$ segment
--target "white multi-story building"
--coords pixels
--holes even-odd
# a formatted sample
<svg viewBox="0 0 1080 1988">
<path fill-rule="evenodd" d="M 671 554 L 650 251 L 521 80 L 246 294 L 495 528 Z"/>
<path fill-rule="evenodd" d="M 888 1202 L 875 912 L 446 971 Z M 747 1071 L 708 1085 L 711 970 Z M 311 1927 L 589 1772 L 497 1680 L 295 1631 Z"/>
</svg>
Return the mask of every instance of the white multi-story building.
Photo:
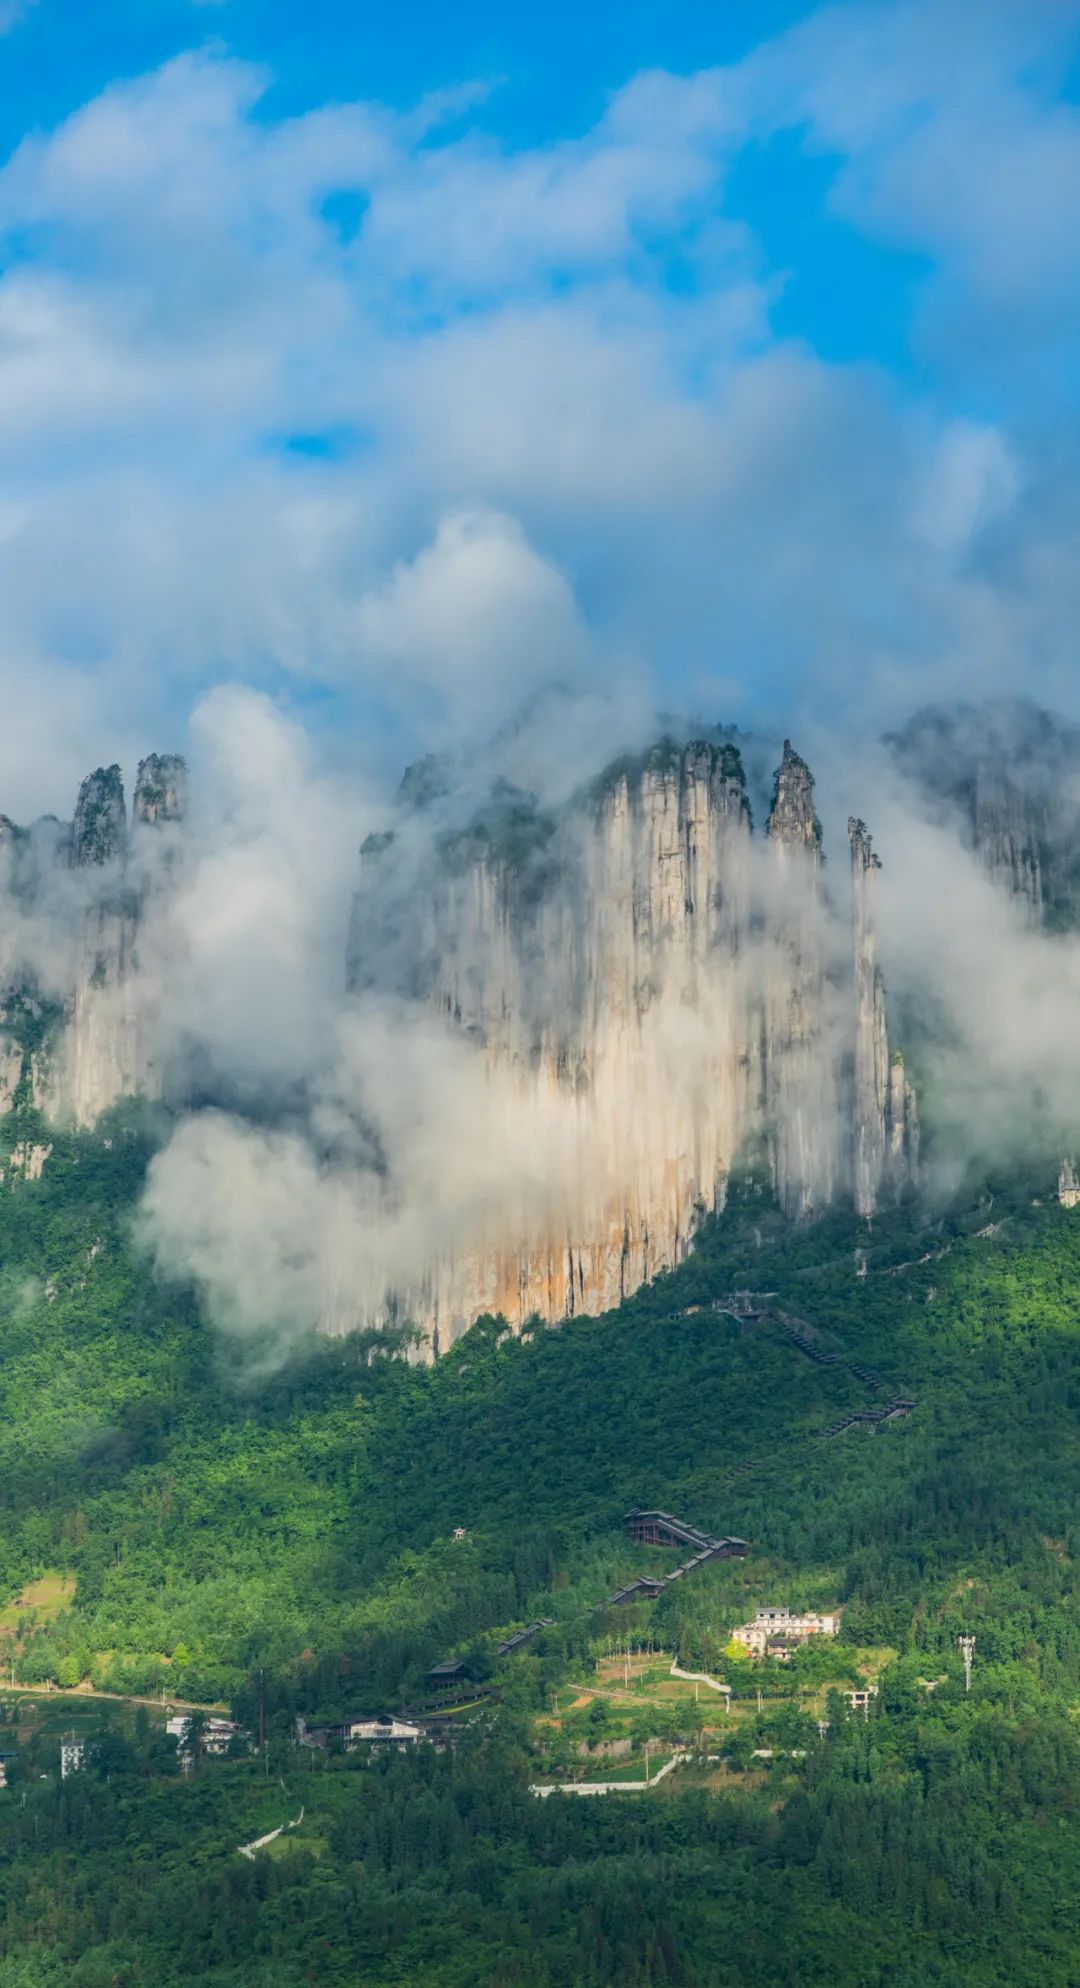
<svg viewBox="0 0 1080 1988">
<path fill-rule="evenodd" d="M 201 1730 L 200 1747 L 203 1754 L 224 1755 L 227 1751 L 230 1743 L 235 1737 L 249 1738 L 248 1733 L 235 1722 L 214 1716 L 206 1718 Z M 180 1755 L 191 1754 L 190 1716 L 173 1716 L 166 1722 L 166 1731 L 177 1740 Z"/>
<path fill-rule="evenodd" d="M 838 1613 L 798 1613 L 786 1608 L 767 1607 L 757 1610 L 753 1621 L 738 1625 L 732 1630 L 732 1641 L 747 1650 L 752 1657 L 764 1657 L 770 1644 L 804 1640 L 815 1635 L 834 1636 L 838 1633 L 840 1621 Z"/>
</svg>

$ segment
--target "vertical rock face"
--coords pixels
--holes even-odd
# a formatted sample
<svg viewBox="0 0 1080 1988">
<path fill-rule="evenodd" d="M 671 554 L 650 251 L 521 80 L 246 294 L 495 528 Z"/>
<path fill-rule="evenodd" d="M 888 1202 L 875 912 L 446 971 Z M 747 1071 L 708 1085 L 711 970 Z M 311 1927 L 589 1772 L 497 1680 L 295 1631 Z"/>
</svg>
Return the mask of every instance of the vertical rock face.
<svg viewBox="0 0 1080 1988">
<path fill-rule="evenodd" d="M 28 832 L 0 825 L 0 859 L 6 866 L 5 886 L 25 913 L 53 922 L 52 953 L 67 952 L 67 992 L 59 1002 L 40 996 L 33 987 L 8 989 L 0 1014 L 0 1109 L 9 1109 L 21 1099 L 49 1117 L 89 1125 L 122 1096 L 134 1093 L 158 1095 L 160 1086 L 153 1028 L 153 987 L 139 968 L 138 937 L 156 892 L 168 886 L 170 860 L 154 861 L 151 849 L 135 847 L 152 825 L 178 821 L 185 806 L 186 768 L 179 757 L 152 755 L 139 766 L 130 835 L 119 766 L 96 770 L 81 786 L 70 830 L 47 820 Z M 60 865 L 70 873 L 70 886 L 55 888 Z"/>
<path fill-rule="evenodd" d="M 918 1129 L 915 1099 L 899 1052 L 890 1058 L 887 1030 L 884 979 L 878 964 L 874 898 L 876 873 L 881 868 L 864 821 L 849 817 L 848 826 L 852 871 L 852 924 L 855 1025 L 853 1072 L 853 1171 L 855 1208 L 860 1215 L 872 1216 L 885 1194 L 899 1192 L 918 1172 Z"/>
<path fill-rule="evenodd" d="M 822 834 L 813 799 L 814 780 L 806 763 L 794 750 L 790 740 L 784 739 L 782 760 L 776 772 L 773 802 L 767 825 L 767 835 L 784 854 L 799 848 L 819 863 Z"/>
<path fill-rule="evenodd" d="M 0 1113 L 7 1113 L 14 1105 L 23 1070 L 23 1051 L 14 1034 L 8 1032 L 9 1018 L 6 1009 L 0 1016 L 0 1026 L 4 1031 L 0 1036 Z"/>
<path fill-rule="evenodd" d="M 886 1181 L 894 1195 L 902 1192 L 905 1187 L 917 1183 L 919 1177 L 920 1133 L 916 1093 L 906 1076 L 904 1060 L 901 1050 L 896 1049 L 891 1053 L 886 1118 Z"/>
<path fill-rule="evenodd" d="M 885 1019 L 883 979 L 877 964 L 873 896 L 874 876 L 880 864 L 863 821 L 849 817 L 848 828 L 852 868 L 852 921 L 855 1017 L 853 1123 L 854 1137 L 854 1192 L 857 1211 L 864 1216 L 874 1213 L 884 1171 L 888 1054 Z"/>
<path fill-rule="evenodd" d="M 932 707 L 918 713 L 902 731 L 887 740 L 896 766 L 918 791 L 922 806 L 938 824 L 956 829 L 994 881 L 1012 896 L 1030 923 L 1075 929 L 1080 922 L 1080 728 L 1022 700 L 997 700 L 981 706 Z"/>
<path fill-rule="evenodd" d="M 143 1076 L 136 1050 L 133 972 L 136 907 L 122 870 L 127 848 L 127 817 L 120 768 L 115 766 L 93 773 L 81 786 L 74 817 L 71 856 L 72 868 L 101 872 L 89 880 L 88 901 L 76 946 L 61 1094 L 66 1111 L 80 1124 L 90 1124 L 121 1095 L 138 1089 Z"/>
<path fill-rule="evenodd" d="M 519 1325 L 533 1311 L 551 1319 L 605 1308 L 686 1253 L 699 1218 L 722 1205 L 730 1168 L 744 1139 L 765 1130 L 778 1200 L 797 1219 L 821 1211 L 852 1176 L 849 998 L 828 971 L 827 912 L 812 775 L 788 741 L 777 773 L 765 844 L 754 847 L 741 760 L 732 745 L 695 740 L 684 747 L 666 742 L 640 758 L 617 765 L 555 820 L 511 792 L 457 837 L 441 837 L 438 861 L 403 873 L 397 836 L 387 833 L 366 844 L 352 932 L 350 982 L 356 990 L 385 991 L 385 962 L 393 961 L 393 992 L 428 1004 L 472 1045 L 526 1137 L 555 1140 L 560 1160 L 543 1168 L 543 1190 L 479 1222 L 467 1245 L 442 1254 L 415 1287 L 396 1293 L 398 1308 L 423 1323 L 436 1349 L 447 1345 L 482 1308 L 498 1309 Z M 880 975 L 871 963 L 871 1012 L 882 1032 L 882 1062 L 864 1132 L 868 1207 L 911 1158 L 909 1099 L 901 1065 L 890 1075 Z"/>
<path fill-rule="evenodd" d="M 785 739 L 766 831 L 776 876 L 767 921 L 763 968 L 765 1111 L 775 1192 L 786 1212 L 801 1219 L 826 1206 L 836 1191 L 840 1166 L 839 1140 L 841 1114 L 836 1060 L 830 1038 L 825 963 L 825 900 L 822 880 L 821 829 L 813 801 L 813 778 L 806 764 Z"/>
<path fill-rule="evenodd" d="M 66 1058 L 61 1081 L 61 1111 L 81 1125 L 90 1125 L 121 1096 L 138 1092 L 155 1095 L 151 1072 L 139 1054 L 138 998 L 134 970 L 135 921 L 133 912 L 120 898 L 102 898 L 89 909 L 75 961 L 75 982 L 66 1034 Z"/>
<path fill-rule="evenodd" d="M 73 869 L 104 865 L 117 860 L 123 855 L 126 839 L 126 813 L 122 780 L 119 766 L 115 764 L 106 769 L 99 769 L 87 778 L 80 789 L 74 816 L 70 860 Z"/>
<path fill-rule="evenodd" d="M 473 1042 L 491 1070 L 511 1080 L 523 1125 L 562 1142 L 564 1164 L 508 1227 L 500 1209 L 493 1233 L 466 1256 L 435 1265 L 423 1291 L 401 1294 L 405 1308 L 421 1313 L 438 1344 L 445 1345 L 484 1305 L 502 1309 L 518 1323 L 535 1310 L 550 1318 L 604 1307 L 686 1253 L 698 1212 L 717 1206 L 734 1152 L 757 1110 L 761 1051 L 740 955 L 748 929 L 749 814 L 739 754 L 729 746 L 696 741 L 685 747 L 664 744 L 641 759 L 615 767 L 557 824 L 510 800 L 501 816 L 462 837 L 417 906 L 417 929 L 401 948 L 403 988 L 414 988 Z M 362 883 L 352 945 L 354 987 L 368 985 L 388 927 L 377 891 Z M 369 850 L 377 874 L 387 851 Z"/>
<path fill-rule="evenodd" d="M 187 765 L 182 756 L 171 754 L 165 755 L 151 754 L 139 763 L 133 798 L 132 817 L 134 826 L 147 826 L 161 822 L 174 822 L 183 819 L 187 808 Z"/>
<path fill-rule="evenodd" d="M 867 1216 L 914 1175 L 919 1134 L 901 1058 L 890 1054 L 872 905 L 877 862 L 863 823 L 851 822 L 854 993 L 833 952 L 813 776 L 785 741 L 764 838 L 754 840 L 740 752 L 716 737 L 660 744 L 612 764 L 591 786 L 552 810 L 500 779 L 453 787 L 431 766 L 405 784 L 394 824 L 365 843 L 350 940 L 348 984 L 432 1057 L 420 1066 L 436 1090 L 449 1070 L 467 1068 L 458 1116 L 404 1088 L 429 1179 L 454 1174 L 447 1211 L 412 1208 L 395 1148 L 358 1078 L 357 1121 L 376 1160 L 374 1201 L 404 1238 L 391 1274 L 377 1249 L 364 1293 L 338 1292 L 333 1321 L 340 1329 L 393 1312 L 417 1320 L 437 1353 L 488 1308 L 521 1325 L 534 1312 L 552 1320 L 607 1308 L 686 1254 L 699 1220 L 721 1206 L 741 1146 L 764 1136 L 779 1204 L 796 1220 L 812 1216 L 853 1186 L 858 1210 Z M 186 810 L 186 766 L 177 756 L 151 755 L 139 765 L 129 825 L 118 768 L 99 769 L 82 785 L 73 822 L 27 832 L 0 821 L 0 858 L 16 905 L 59 908 L 68 966 L 55 1002 L 26 989 L 9 990 L 0 1009 L 0 1109 L 35 1104 L 47 1115 L 90 1125 L 123 1094 L 161 1095 L 163 1082 L 155 1025 L 163 959 L 156 922 L 184 861 L 173 830 Z M 41 1047 L 55 1023 L 57 1048 L 50 1064 Z M 452 814 L 471 793 L 467 819 Z"/>
<path fill-rule="evenodd" d="M 972 805 L 972 832 L 975 849 L 990 875 L 1024 905 L 1033 923 L 1042 921 L 1043 890 L 1039 844 L 1039 825 L 1035 806 L 1009 776 L 1000 762 L 979 761 L 975 766 Z"/>
</svg>

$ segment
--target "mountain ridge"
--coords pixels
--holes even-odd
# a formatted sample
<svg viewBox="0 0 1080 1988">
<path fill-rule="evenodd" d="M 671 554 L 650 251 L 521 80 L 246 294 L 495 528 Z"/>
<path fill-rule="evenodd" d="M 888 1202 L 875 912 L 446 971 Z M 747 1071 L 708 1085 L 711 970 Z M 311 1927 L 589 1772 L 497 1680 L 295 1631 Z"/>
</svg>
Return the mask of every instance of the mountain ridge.
<svg viewBox="0 0 1080 1988">
<path fill-rule="evenodd" d="M 418 1240 L 407 1268 L 334 1269 L 333 1294 L 310 1302 L 331 1330 L 412 1319 L 431 1354 L 443 1351 L 480 1311 L 500 1310 L 520 1329 L 533 1312 L 550 1319 L 607 1307 L 685 1255 L 703 1214 L 721 1209 L 730 1172 L 745 1141 L 765 1137 L 774 1189 L 788 1213 L 805 1220 L 849 1196 L 864 1219 L 917 1184 L 920 1172 L 919 1110 L 890 1024 L 879 948 L 878 858 L 865 823 L 850 817 L 851 913 L 838 880 L 825 881 L 822 832 L 808 763 L 785 740 L 763 833 L 754 834 L 738 735 L 720 726 L 622 754 L 556 804 L 513 782 L 496 753 L 487 780 L 430 760 L 406 771 L 398 801 L 366 838 L 336 1004 L 363 1029 L 367 1013 L 392 1015 L 398 1042 L 431 1029 L 435 1071 L 450 1056 L 475 1094 L 487 1156 L 424 1258 L 422 1209 L 413 1211 Z M 194 838 L 187 770 L 179 756 L 152 754 L 139 764 L 129 825 L 118 767 L 100 769 L 82 785 L 72 828 L 8 832 L 1 847 L 13 957 L 26 930 L 46 954 L 47 974 L 11 977 L 3 1008 L 0 1102 L 36 1116 L 11 1167 L 47 1165 L 53 1125 L 93 1123 L 125 1094 L 162 1101 L 180 1123 L 214 1099 L 183 1032 L 162 1033 L 162 997 L 177 981 L 188 939 L 173 914 Z M 1026 822 L 1047 795 L 1017 802 L 1016 770 L 1036 763 L 1023 749 L 1004 768 L 1007 714 L 986 715 L 970 743 L 976 774 L 957 766 L 957 714 L 919 715 L 888 747 L 912 791 L 937 780 L 936 805 L 976 849 L 995 883 L 1033 919 L 1063 902 L 1041 879 L 1060 873 L 1044 854 L 1032 868 Z M 392 1222 L 414 1188 L 398 1147 L 370 1117 L 363 1077 L 337 1076 L 336 1120 L 373 1153 L 359 1225 Z M 294 1084 L 288 1114 L 317 1109 Z M 1039 713 L 1025 722 L 1037 740 L 1056 722 Z M 1058 756 L 1065 766 L 1073 749 L 1064 726 Z M 509 741 L 526 766 L 525 733 Z M 1004 800 L 988 799 L 1000 774 Z"/>
</svg>

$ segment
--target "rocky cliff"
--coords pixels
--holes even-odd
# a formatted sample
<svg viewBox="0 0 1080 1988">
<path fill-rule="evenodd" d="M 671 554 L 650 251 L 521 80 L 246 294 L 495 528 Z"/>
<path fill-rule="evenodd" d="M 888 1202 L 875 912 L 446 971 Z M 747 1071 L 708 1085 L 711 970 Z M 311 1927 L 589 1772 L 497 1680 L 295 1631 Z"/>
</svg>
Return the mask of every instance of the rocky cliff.
<svg viewBox="0 0 1080 1988">
<path fill-rule="evenodd" d="M 180 757 L 152 755 L 139 766 L 130 828 L 119 766 L 96 770 L 81 784 L 71 825 L 45 821 L 23 831 L 8 822 L 0 840 L 4 892 L 11 912 L 25 920 L 25 957 L 15 956 L 16 972 L 0 1006 L 0 1108 L 26 1103 L 49 1120 L 89 1125 L 125 1094 L 160 1095 L 160 1074 L 154 1023 L 154 987 L 139 955 L 139 938 L 153 895 L 167 885 L 168 865 L 151 861 L 140 841 L 160 824 L 180 821 L 186 802 L 186 767 Z"/>
<path fill-rule="evenodd" d="M 921 797 L 922 806 L 936 822 L 956 829 L 996 883 L 1013 896 L 1029 923 L 1060 928 L 1080 924 L 1080 729 L 1023 700 L 993 700 L 976 707 L 962 704 L 924 709 L 887 741 L 896 767 Z"/>
<path fill-rule="evenodd" d="M 901 1054 L 889 1052 L 884 981 L 878 961 L 874 898 L 876 873 L 881 868 L 864 821 L 849 817 L 848 832 L 851 852 L 853 973 L 855 1004 L 853 1075 L 853 1183 L 856 1211 L 870 1217 L 886 1193 L 899 1191 L 917 1175 L 919 1134 L 915 1096 L 906 1078 Z"/>
<path fill-rule="evenodd" d="M 813 801 L 813 778 L 806 764 L 785 739 L 766 831 L 775 874 L 763 934 L 762 976 L 764 1109 L 775 1191 L 783 1208 L 800 1219 L 829 1205 L 844 1173 L 839 1061 L 836 1053 L 834 1004 L 826 980 L 826 905 L 822 869 L 822 832 Z"/>
<path fill-rule="evenodd" d="M 400 1295 L 406 1309 L 421 1311 L 436 1343 L 447 1344 L 479 1306 L 497 1308 L 519 1323 L 534 1311 L 552 1319 L 608 1305 L 686 1252 L 699 1208 L 715 1206 L 728 1166 L 753 1113 L 761 1081 L 760 1033 L 747 1026 L 741 954 L 748 928 L 749 813 L 738 754 L 722 744 L 665 745 L 613 769 L 557 823 L 510 794 L 472 828 L 442 846 L 433 870 L 413 893 L 411 923 L 397 929 L 394 953 L 399 989 L 427 1001 L 468 1038 L 491 1069 L 511 1078 L 510 1105 L 527 1137 L 559 1144 L 560 1159 L 519 1207 L 511 1234 L 499 1209 L 496 1232 L 476 1238 L 474 1247 L 434 1266 L 422 1289 Z M 393 844 L 374 849 L 357 903 L 351 951 L 354 987 L 376 986 L 386 953 L 387 902 L 401 903 Z"/>
<path fill-rule="evenodd" d="M 152 1087 L 151 1074 L 138 1054 L 137 992 L 134 955 L 137 907 L 126 876 L 127 818 L 120 768 L 116 765 L 91 774 L 80 789 L 74 816 L 70 858 L 72 870 L 85 872 L 82 916 L 75 942 L 64 1049 L 58 1072 L 57 1116 L 72 1116 L 78 1124 L 92 1124 L 117 1097 Z"/>
<path fill-rule="evenodd" d="M 151 754 L 139 763 L 133 797 L 132 817 L 135 829 L 176 822 L 183 819 L 187 811 L 188 777 L 186 762 L 180 755 L 171 754 L 165 755 Z"/>
<path fill-rule="evenodd" d="M 519 1325 L 533 1311 L 551 1319 L 603 1308 L 685 1254 L 700 1216 L 722 1204 L 731 1165 L 748 1135 L 765 1135 L 778 1199 L 797 1218 L 819 1211 L 855 1177 L 856 1101 L 849 1071 L 864 1028 L 860 999 L 828 970 L 821 837 L 809 768 L 786 743 L 763 844 L 753 838 L 740 756 L 730 742 L 663 743 L 639 759 L 617 764 L 554 820 L 510 794 L 461 833 L 432 839 L 428 864 L 417 862 L 415 817 L 368 845 L 351 940 L 351 983 L 356 990 L 379 990 L 388 959 L 398 995 L 426 1002 L 470 1042 L 488 1070 L 511 1079 L 509 1110 L 539 1138 L 561 1136 L 560 1163 L 508 1224 L 505 1207 L 486 1236 L 482 1219 L 468 1249 L 445 1255 L 416 1287 L 397 1294 L 402 1309 L 421 1318 L 436 1346 L 447 1344 L 480 1308 L 500 1309 Z M 904 1076 L 890 1077 L 887 1056 L 873 1128 L 860 1098 L 862 1154 L 859 1205 L 866 1214 L 909 1175 L 916 1153 Z M 884 1044 L 884 992 L 873 966 L 872 1012 Z"/>
<path fill-rule="evenodd" d="M 604 1309 L 686 1254 L 699 1221 L 722 1204 L 740 1148 L 764 1142 L 779 1203 L 794 1219 L 808 1219 L 844 1195 L 866 1216 L 913 1179 L 917 1164 L 917 1119 L 901 1061 L 890 1055 L 872 904 L 876 859 L 862 823 L 852 823 L 852 953 L 835 944 L 850 907 L 829 899 L 811 771 L 785 741 L 763 836 L 755 835 L 738 745 L 720 734 L 661 742 L 615 764 L 555 808 L 502 778 L 445 780 L 433 765 L 407 778 L 386 826 L 364 845 L 346 972 L 360 1027 L 369 1004 L 407 1030 L 430 1031 L 468 1067 L 467 1106 L 436 1159 L 455 1183 L 449 1228 L 415 1220 L 414 1274 L 383 1286 L 376 1270 L 361 1293 L 343 1285 L 327 1315 L 339 1329 L 396 1313 L 419 1321 L 432 1351 L 445 1348 L 482 1309 L 501 1310 L 519 1327 L 535 1312 L 550 1320 Z M 81 787 L 71 826 L 0 827 L 8 912 L 49 936 L 47 977 L 12 981 L 0 1023 L 0 1104 L 89 1125 L 123 1094 L 163 1095 L 159 943 L 183 860 L 187 770 L 179 758 L 152 754 L 139 766 L 129 820 L 118 767 L 97 770 Z M 395 1221 L 406 1193 L 360 1092 L 339 1101 L 362 1128 L 378 1187 L 371 1203 Z M 426 1126 L 429 1101 L 420 1093 L 407 1106 Z"/>
</svg>

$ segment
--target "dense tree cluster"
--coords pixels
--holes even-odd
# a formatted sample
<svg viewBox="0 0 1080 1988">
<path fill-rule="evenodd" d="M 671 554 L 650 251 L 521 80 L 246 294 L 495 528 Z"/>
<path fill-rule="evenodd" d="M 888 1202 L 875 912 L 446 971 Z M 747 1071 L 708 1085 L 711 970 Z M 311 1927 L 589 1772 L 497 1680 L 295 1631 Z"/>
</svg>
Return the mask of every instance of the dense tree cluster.
<svg viewBox="0 0 1080 1988">
<path fill-rule="evenodd" d="M 497 1320 L 482 1320 L 434 1370 L 408 1364 L 385 1336 L 300 1344 L 288 1369 L 255 1383 L 205 1325 L 192 1292 L 157 1285 L 140 1256 L 132 1218 L 154 1125 L 125 1108 L 92 1136 L 61 1137 L 43 1176 L 0 1197 L 0 1581 L 11 1598 L 48 1568 L 74 1577 L 74 1598 L 53 1611 L 8 1606 L 5 1663 L 22 1680 L 227 1700 L 245 1723 L 268 1720 L 268 1759 L 215 1761 L 181 1777 L 174 1747 L 149 1720 L 101 1728 L 81 1772 L 61 1782 L 47 1744 L 24 1744 L 0 1803 L 0 1988 L 153 1988 L 396 1982 L 415 1988 L 590 1988 L 611 1982 L 708 1988 L 748 1977 L 891 1988 L 1071 1983 L 1078 1944 L 1080 1759 L 1072 1713 L 1080 1697 L 1080 1467 L 1075 1293 L 1080 1286 L 1080 1221 L 1019 1181 L 962 1197 L 947 1216 L 905 1206 L 867 1230 L 843 1214 L 794 1230 L 773 1209 L 750 1168 L 688 1262 L 609 1316 L 512 1338 Z M 533 1800 L 537 1715 L 612 1636 L 653 1640 L 727 1676 L 748 1714 L 734 1724 L 721 1786 L 678 1775 L 646 1798 Z M 331 1757 L 316 1768 L 291 1745 L 295 1717 L 417 1703 L 429 1663 L 454 1650 L 497 1691 L 459 1749 L 385 1762 Z M 603 1597 L 657 1557 L 625 1540 L 620 1515 L 643 1502 L 753 1541 L 749 1558 L 707 1567 L 644 1607 L 606 1612 Z M 844 1610 L 840 1646 L 755 1668 L 728 1649 L 731 1625 L 768 1600 Z M 778 1332 L 710 1308 L 735 1290 L 772 1291 L 844 1357 L 816 1365 Z M 797 1702 L 807 1681 L 854 1682 L 868 1645 L 882 1653 L 878 1696 L 864 1722 L 833 1689 L 824 1736 Z M 918 1404 L 908 1419 L 828 1440 L 824 1431 L 869 1397 L 855 1364 Z M 304 1802 L 305 1827 L 250 1863 L 236 1849 Z M 517 1658 L 497 1660 L 497 1636 L 543 1614 L 552 1622 Z M 563 1749 L 601 1734 L 600 1713 L 565 1722 Z M 961 1632 L 978 1641 L 970 1696 L 956 1645 Z"/>
</svg>

